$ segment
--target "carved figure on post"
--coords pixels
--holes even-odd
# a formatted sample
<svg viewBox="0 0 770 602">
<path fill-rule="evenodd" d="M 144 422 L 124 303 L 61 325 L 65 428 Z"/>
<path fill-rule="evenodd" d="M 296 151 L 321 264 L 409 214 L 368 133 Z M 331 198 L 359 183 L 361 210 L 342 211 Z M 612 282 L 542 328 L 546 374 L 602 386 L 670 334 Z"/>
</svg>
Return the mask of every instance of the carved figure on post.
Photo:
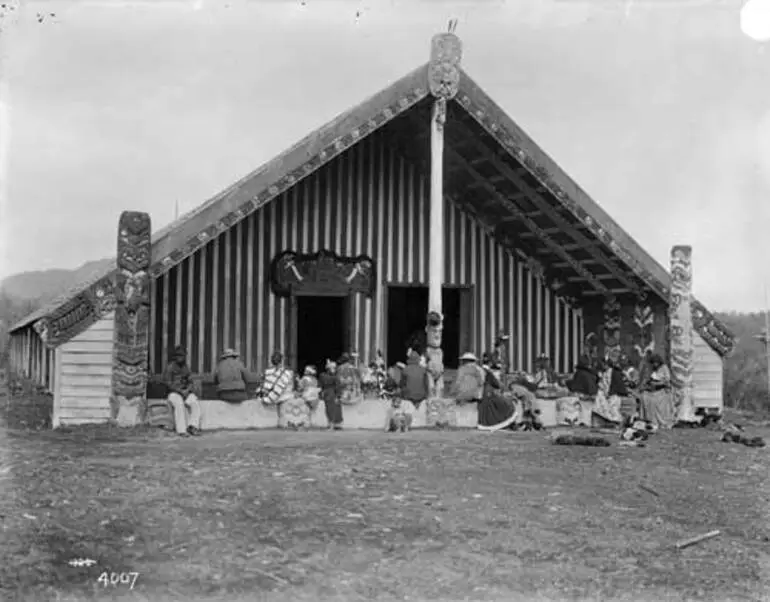
<svg viewBox="0 0 770 602">
<path fill-rule="evenodd" d="M 671 376 L 674 387 L 674 399 L 678 420 L 682 422 L 695 422 L 695 414 L 692 396 L 693 356 L 691 295 L 692 281 L 691 246 L 674 246 L 671 253 L 671 267 L 672 281 L 669 302 L 669 329 Z"/>
<path fill-rule="evenodd" d="M 125 211 L 120 215 L 117 248 L 117 270 L 115 286 L 115 316 L 112 391 L 113 418 L 122 426 L 131 426 L 145 421 L 146 412 L 146 389 L 148 374 L 148 358 L 150 303 L 148 270 L 151 254 L 151 224 L 149 215 L 145 213 Z"/>
</svg>

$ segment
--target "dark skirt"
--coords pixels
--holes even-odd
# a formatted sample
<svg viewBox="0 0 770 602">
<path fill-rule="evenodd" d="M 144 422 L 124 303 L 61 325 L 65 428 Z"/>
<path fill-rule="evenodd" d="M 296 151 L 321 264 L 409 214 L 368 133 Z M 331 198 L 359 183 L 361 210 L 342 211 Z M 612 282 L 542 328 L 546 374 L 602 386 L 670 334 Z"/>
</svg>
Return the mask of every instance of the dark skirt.
<svg viewBox="0 0 770 602">
<path fill-rule="evenodd" d="M 325 410 L 327 419 L 330 425 L 340 425 L 343 423 L 342 408 L 337 396 L 324 396 Z"/>
<path fill-rule="evenodd" d="M 239 403 L 244 401 L 248 399 L 248 396 L 245 390 L 232 390 L 228 391 L 218 391 L 217 395 L 220 400 L 232 403 Z"/>
<path fill-rule="evenodd" d="M 516 408 L 514 403 L 498 394 L 487 394 L 479 404 L 478 409 L 478 428 L 484 430 L 498 430 L 510 427 L 514 422 L 516 415 Z"/>
</svg>

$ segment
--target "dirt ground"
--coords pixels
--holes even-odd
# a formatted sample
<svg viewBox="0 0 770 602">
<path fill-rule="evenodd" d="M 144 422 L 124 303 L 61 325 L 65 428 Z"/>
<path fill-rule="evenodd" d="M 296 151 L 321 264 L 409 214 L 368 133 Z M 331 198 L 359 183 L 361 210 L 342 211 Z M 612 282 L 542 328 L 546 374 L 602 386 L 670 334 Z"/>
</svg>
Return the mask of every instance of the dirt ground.
<svg viewBox="0 0 770 602">
<path fill-rule="evenodd" d="M 46 412 L 14 412 L 21 400 L 1 398 L 6 424 L 0 431 L 0 600 L 262 600 L 267 601 L 450 600 L 770 600 L 770 506 L 769 451 L 719 442 L 719 432 L 703 429 L 660 433 L 641 449 L 568 447 L 551 445 L 544 434 L 418 431 L 406 434 L 370 432 L 212 432 L 198 439 L 181 439 L 151 431 L 87 428 L 53 432 L 35 428 Z M 675 542 L 717 529 L 721 536 L 679 551 Z M 96 561 L 92 566 L 70 566 L 77 559 Z M 770 431 L 765 426 L 748 430 L 766 437 Z"/>
</svg>

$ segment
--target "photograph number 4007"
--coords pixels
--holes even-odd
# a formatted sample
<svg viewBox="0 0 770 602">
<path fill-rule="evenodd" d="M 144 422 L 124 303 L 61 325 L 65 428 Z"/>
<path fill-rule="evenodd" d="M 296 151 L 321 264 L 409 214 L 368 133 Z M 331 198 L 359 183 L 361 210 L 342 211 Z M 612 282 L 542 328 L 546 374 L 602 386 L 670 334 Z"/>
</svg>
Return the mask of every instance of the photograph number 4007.
<svg viewBox="0 0 770 602">
<path fill-rule="evenodd" d="M 136 572 L 122 572 L 118 573 L 112 572 L 108 573 L 103 571 L 96 582 L 103 585 L 105 588 L 110 585 L 114 587 L 120 585 L 128 585 L 130 589 L 133 589 L 140 573 Z"/>
</svg>

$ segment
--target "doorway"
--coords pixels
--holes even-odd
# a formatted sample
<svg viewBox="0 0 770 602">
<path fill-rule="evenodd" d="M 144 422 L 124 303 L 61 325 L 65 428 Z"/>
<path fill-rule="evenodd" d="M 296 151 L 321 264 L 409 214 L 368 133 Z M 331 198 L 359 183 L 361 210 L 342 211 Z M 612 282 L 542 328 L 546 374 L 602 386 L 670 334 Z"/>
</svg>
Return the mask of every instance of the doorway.
<svg viewBox="0 0 770 602">
<path fill-rule="evenodd" d="M 387 295 L 387 362 L 389 366 L 399 361 L 405 361 L 407 342 L 413 333 L 424 330 L 428 306 L 428 286 L 407 286 L 389 285 Z M 442 290 L 442 302 L 444 317 L 444 327 L 442 335 L 442 347 L 444 354 L 444 364 L 446 368 L 456 369 L 459 362 L 460 349 L 463 338 L 461 324 L 467 329 L 470 325 L 469 314 L 470 289 L 456 287 L 446 288 Z"/>
<path fill-rule="evenodd" d="M 296 369 L 302 371 L 308 365 L 314 365 L 319 372 L 323 370 L 327 359 L 336 360 L 345 351 L 346 325 L 346 310 L 347 298 L 342 296 L 298 296 L 297 301 L 297 313 L 296 322 L 297 326 Z"/>
</svg>

